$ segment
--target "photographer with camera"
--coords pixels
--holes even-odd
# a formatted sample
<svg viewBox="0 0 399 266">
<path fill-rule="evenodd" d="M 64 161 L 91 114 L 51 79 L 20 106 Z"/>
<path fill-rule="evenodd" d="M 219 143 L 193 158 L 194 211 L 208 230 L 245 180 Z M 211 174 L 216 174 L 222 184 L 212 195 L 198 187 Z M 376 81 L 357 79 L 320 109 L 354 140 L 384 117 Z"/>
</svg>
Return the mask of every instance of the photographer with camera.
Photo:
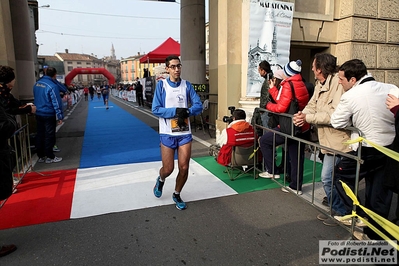
<svg viewBox="0 0 399 266">
<path fill-rule="evenodd" d="M 253 128 L 251 124 L 246 121 L 246 115 L 245 111 L 240 109 L 236 109 L 233 107 L 229 107 L 229 109 L 232 113 L 231 117 L 226 116 L 222 118 L 224 122 L 229 123 L 226 129 L 222 131 L 220 136 L 217 141 L 217 144 L 221 146 L 219 153 L 217 157 L 217 162 L 224 166 L 230 164 L 231 158 L 232 150 L 234 146 L 241 146 L 246 145 L 250 146 L 254 144 L 255 133 Z"/>
<path fill-rule="evenodd" d="M 260 108 L 265 109 L 268 102 L 271 100 L 269 92 L 269 80 L 273 78 L 273 72 L 272 72 L 270 64 L 265 60 L 264 60 L 260 62 L 258 67 L 258 71 L 261 77 L 265 79 L 262 85 L 260 95 L 260 102 L 259 106 Z M 268 122 L 270 117 L 268 113 L 266 112 L 261 112 L 256 109 L 255 110 L 252 119 L 251 123 L 254 124 L 261 125 L 264 127 L 268 127 Z M 263 133 L 263 129 L 261 128 L 257 128 L 257 132 L 260 137 Z"/>
<path fill-rule="evenodd" d="M 266 105 L 266 109 L 278 113 L 287 113 L 293 100 L 297 102 L 299 110 L 303 110 L 309 100 L 309 95 L 306 86 L 301 77 L 301 60 L 293 61 L 286 64 L 283 69 L 285 78 L 280 84 L 281 88 L 280 89 L 275 86 L 275 80 L 270 80 L 270 94 L 275 103 L 270 102 Z M 290 174 L 291 180 L 290 184 L 282 189 L 283 192 L 287 192 L 290 190 L 297 192 L 298 194 L 302 194 L 303 169 L 304 159 L 304 144 L 298 145 L 298 141 L 292 139 L 288 139 L 288 154 L 289 158 L 287 162 L 290 164 Z M 282 136 L 269 131 L 260 138 L 260 148 L 264 157 L 264 160 L 266 171 L 259 174 L 260 177 L 265 178 L 280 178 L 280 172 L 276 165 L 275 154 L 273 147 L 283 144 L 286 139 Z M 297 137 L 306 139 L 310 125 L 305 123 L 299 130 Z M 285 133 L 281 129 L 282 122 L 280 118 L 280 126 L 273 128 L 274 130 Z"/>
</svg>

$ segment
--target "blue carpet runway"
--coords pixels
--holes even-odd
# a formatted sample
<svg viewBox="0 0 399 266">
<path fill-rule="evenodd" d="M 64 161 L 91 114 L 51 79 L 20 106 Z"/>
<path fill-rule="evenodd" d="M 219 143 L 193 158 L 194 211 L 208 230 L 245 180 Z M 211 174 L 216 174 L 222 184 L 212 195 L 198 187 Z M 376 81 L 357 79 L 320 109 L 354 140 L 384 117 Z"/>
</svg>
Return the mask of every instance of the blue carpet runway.
<svg viewBox="0 0 399 266">
<path fill-rule="evenodd" d="M 109 102 L 110 109 L 106 110 L 102 101 L 89 101 L 89 108 L 80 163 L 80 168 L 85 168 L 112 165 L 143 162 L 160 161 L 159 137 L 158 133 L 141 121 L 111 102 Z"/>
</svg>

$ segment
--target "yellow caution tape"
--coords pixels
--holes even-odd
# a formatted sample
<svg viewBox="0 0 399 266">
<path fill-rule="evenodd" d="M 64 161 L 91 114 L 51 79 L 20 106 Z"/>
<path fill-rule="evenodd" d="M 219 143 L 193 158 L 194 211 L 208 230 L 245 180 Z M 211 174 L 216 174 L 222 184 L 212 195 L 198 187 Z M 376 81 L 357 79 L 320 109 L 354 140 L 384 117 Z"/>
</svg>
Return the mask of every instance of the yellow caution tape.
<svg viewBox="0 0 399 266">
<path fill-rule="evenodd" d="M 370 141 L 362 137 L 358 137 L 358 138 L 344 142 L 344 144 L 352 144 L 364 141 L 365 142 L 371 146 L 375 148 L 384 154 L 388 156 L 397 161 L 399 161 L 399 153 L 387 148 Z"/>
<path fill-rule="evenodd" d="M 384 218 L 365 207 L 360 204 L 357 198 L 353 192 L 347 184 L 341 181 L 341 182 L 346 194 L 352 199 L 354 205 L 358 206 L 372 219 L 380 225 L 385 230 L 391 235 L 399 241 L 399 227 L 388 220 Z M 356 212 L 352 211 L 352 214 L 347 215 L 342 218 L 344 220 L 349 219 L 353 217 L 358 217 L 362 221 L 370 228 L 390 244 L 398 250 L 399 250 L 399 245 L 392 240 L 373 225 L 366 219 L 357 215 Z"/>
<path fill-rule="evenodd" d="M 257 147 L 249 157 L 248 160 L 249 158 L 249 160 L 253 158 L 257 151 L 258 151 L 259 147 L 258 148 Z"/>
</svg>

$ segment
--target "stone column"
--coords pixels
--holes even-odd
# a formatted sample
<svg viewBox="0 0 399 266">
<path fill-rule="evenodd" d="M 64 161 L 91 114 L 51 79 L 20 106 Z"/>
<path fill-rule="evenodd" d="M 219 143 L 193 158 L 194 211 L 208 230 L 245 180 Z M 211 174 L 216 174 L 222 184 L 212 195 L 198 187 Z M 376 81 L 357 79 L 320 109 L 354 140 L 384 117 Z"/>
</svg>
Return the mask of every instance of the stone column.
<svg viewBox="0 0 399 266">
<path fill-rule="evenodd" d="M 9 0 L 11 16 L 12 28 L 12 34 L 14 43 L 15 57 L 16 83 L 15 87 L 13 90 L 13 95 L 23 101 L 31 101 L 33 98 L 33 86 L 36 80 L 35 77 L 35 69 L 32 42 L 33 37 L 30 26 L 30 16 L 27 0 Z"/>
<path fill-rule="evenodd" d="M 180 35 L 181 42 L 180 53 L 183 66 L 182 71 L 182 77 L 192 83 L 201 84 L 205 83 L 206 79 L 206 66 L 205 55 L 206 51 L 205 46 L 205 0 L 181 0 L 181 14 Z"/>
<path fill-rule="evenodd" d="M 210 7 L 209 36 L 209 44 L 210 48 L 209 55 L 209 60 L 210 88 L 212 94 L 217 94 L 217 97 L 211 97 L 210 102 L 217 104 L 216 117 L 216 122 L 217 134 L 227 126 L 222 120 L 223 116 L 231 116 L 228 106 L 234 106 L 245 110 L 249 120 L 252 115 L 253 109 L 259 105 L 259 102 L 246 98 L 247 53 L 248 49 L 248 18 L 249 2 L 240 0 L 214 0 L 209 2 Z"/>
<path fill-rule="evenodd" d="M 0 36 L 3 36 L 3 38 L 0 38 L 0 65 L 7 65 L 15 69 L 15 64 L 14 47 L 12 35 L 11 17 L 9 1 L 0 1 Z"/>
</svg>

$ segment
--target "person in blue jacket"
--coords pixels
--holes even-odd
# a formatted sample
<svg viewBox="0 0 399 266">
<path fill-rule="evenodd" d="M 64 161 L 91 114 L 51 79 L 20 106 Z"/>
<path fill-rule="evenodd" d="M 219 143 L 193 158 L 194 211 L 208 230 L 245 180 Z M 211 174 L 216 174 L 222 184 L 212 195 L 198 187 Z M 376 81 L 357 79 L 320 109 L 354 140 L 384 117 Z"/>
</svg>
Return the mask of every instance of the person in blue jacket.
<svg viewBox="0 0 399 266">
<path fill-rule="evenodd" d="M 56 157 L 53 152 L 53 148 L 55 144 L 57 123 L 62 124 L 64 117 L 62 106 L 62 101 L 60 95 L 60 86 L 56 79 L 56 69 L 52 67 L 48 67 L 44 76 L 36 82 L 33 88 L 34 98 L 34 103 L 36 107 L 37 134 L 36 139 L 36 144 L 37 154 L 39 158 L 38 162 L 54 163 L 62 161 L 62 157 Z"/>
<path fill-rule="evenodd" d="M 56 84 L 60 94 L 61 100 L 68 92 L 68 90 L 66 86 L 58 81 L 57 79 L 53 79 L 54 83 Z M 60 150 L 56 144 L 54 144 L 53 148 L 53 152 L 59 152 Z M 48 66 L 46 65 L 44 66 L 43 67 L 43 73 L 44 73 L 43 77 L 47 76 L 46 75 L 46 73 Z M 44 160 L 40 160 L 43 161 L 44 163 Z"/>
<path fill-rule="evenodd" d="M 155 197 L 161 197 L 165 179 L 174 171 L 174 157 L 175 151 L 177 151 L 178 165 L 178 174 L 176 179 L 175 188 L 172 198 L 176 204 L 176 208 L 180 210 L 186 209 L 187 205 L 181 198 L 180 193 L 188 178 L 189 164 L 191 155 L 192 141 L 191 127 L 189 121 L 189 116 L 195 116 L 201 113 L 203 109 L 201 100 L 194 89 L 191 83 L 180 78 L 182 65 L 178 56 L 172 55 L 166 58 L 166 69 L 170 76 L 165 80 L 161 80 L 157 83 L 152 104 L 152 110 L 153 114 L 159 117 L 159 129 L 161 146 L 162 167 L 160 168 L 159 175 L 153 190 Z"/>
</svg>

